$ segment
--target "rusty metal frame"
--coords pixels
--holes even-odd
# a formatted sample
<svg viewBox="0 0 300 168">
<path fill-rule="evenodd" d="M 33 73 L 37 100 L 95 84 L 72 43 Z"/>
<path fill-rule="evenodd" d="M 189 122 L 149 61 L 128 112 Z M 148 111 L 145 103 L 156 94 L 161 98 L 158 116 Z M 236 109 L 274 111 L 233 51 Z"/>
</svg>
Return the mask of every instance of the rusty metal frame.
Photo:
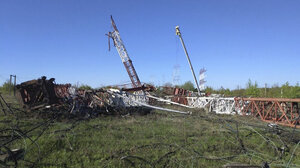
<svg viewBox="0 0 300 168">
<path fill-rule="evenodd" d="M 278 124 L 287 126 L 300 128 L 300 123 L 299 119 L 300 115 L 300 111 L 299 107 L 300 99 L 275 98 L 246 98 L 236 97 L 235 99 L 234 97 L 236 109 L 240 110 L 240 111 L 242 115 L 251 115 L 255 117 L 257 117 L 264 121 Z"/>
<path fill-rule="evenodd" d="M 17 90 L 16 95 L 16 97 L 21 105 L 25 108 L 30 109 L 34 109 L 48 105 L 50 105 L 58 103 L 63 99 L 69 96 L 69 91 L 68 89 L 72 86 L 69 84 L 55 84 L 55 79 L 51 77 L 48 81 L 45 76 L 42 77 L 36 80 L 32 80 L 30 81 L 24 82 L 16 86 Z"/>
</svg>

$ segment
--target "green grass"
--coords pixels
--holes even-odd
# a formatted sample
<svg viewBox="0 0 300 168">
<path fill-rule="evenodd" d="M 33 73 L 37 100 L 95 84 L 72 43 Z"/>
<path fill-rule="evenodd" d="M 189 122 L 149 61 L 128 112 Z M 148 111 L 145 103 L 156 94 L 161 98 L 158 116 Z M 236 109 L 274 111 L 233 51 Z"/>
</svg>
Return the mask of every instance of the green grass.
<svg viewBox="0 0 300 168">
<path fill-rule="evenodd" d="M 205 114 L 204 110 L 198 110 L 194 109 L 192 115 L 187 116 L 176 114 L 172 114 L 160 111 L 154 111 L 150 114 L 145 116 L 100 116 L 96 118 L 87 120 L 56 120 L 48 125 L 48 127 L 44 126 L 27 134 L 31 139 L 24 137 L 10 144 L 10 148 L 25 148 L 26 152 L 23 160 L 18 160 L 18 166 L 23 167 L 29 167 L 33 165 L 36 167 L 221 167 L 228 163 L 243 163 L 256 165 L 260 165 L 264 162 L 269 162 L 271 167 L 285 167 L 289 161 L 296 143 L 290 139 L 292 129 L 283 127 L 279 127 L 283 129 L 279 135 L 268 129 L 267 124 L 256 119 L 249 117 Z M 11 128 L 18 122 L 22 131 L 28 130 L 38 124 L 45 122 L 48 118 L 38 117 L 30 113 L 17 113 L 18 119 L 11 115 L 5 116 L 0 112 L 0 129 Z M 300 167 L 300 147 L 295 152 L 289 167 Z M 281 153 L 278 149 L 286 145 L 288 149 Z M 14 100 L 7 96 L 6 99 L 14 104 Z M 299 140 L 299 131 L 296 131 L 295 138 Z M 1 134 L 16 134 L 9 131 Z M 13 165 L 13 162 L 7 162 L 7 164 Z M 238 124 L 238 137 L 236 130 Z M 31 142 L 37 138 L 36 143 Z M 244 149 L 240 146 L 244 144 Z"/>
</svg>

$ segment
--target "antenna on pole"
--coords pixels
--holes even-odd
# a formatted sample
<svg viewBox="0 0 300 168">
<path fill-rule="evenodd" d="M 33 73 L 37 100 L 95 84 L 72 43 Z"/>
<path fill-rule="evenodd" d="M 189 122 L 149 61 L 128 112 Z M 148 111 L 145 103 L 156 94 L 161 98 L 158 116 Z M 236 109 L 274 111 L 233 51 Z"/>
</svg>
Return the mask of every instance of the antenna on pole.
<svg viewBox="0 0 300 168">
<path fill-rule="evenodd" d="M 187 51 L 182 37 L 181 34 L 180 29 L 179 31 L 179 26 L 177 26 L 175 27 L 176 31 L 176 35 L 178 35 L 180 39 L 186 55 L 188 62 L 190 66 L 190 68 L 192 72 L 194 79 L 194 81 L 196 85 L 198 91 L 198 95 L 201 96 L 200 89 L 195 75 L 194 70 L 192 65 Z"/>
</svg>

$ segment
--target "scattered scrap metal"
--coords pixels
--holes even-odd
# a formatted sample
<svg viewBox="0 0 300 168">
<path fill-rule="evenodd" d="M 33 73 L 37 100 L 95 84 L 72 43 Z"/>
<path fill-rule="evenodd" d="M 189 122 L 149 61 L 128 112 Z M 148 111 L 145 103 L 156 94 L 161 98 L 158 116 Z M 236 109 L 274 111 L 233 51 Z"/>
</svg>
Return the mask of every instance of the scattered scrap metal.
<svg viewBox="0 0 300 168">
<path fill-rule="evenodd" d="M 59 103 L 64 99 L 62 98 L 69 96 L 67 91 L 71 85 L 70 84 L 62 85 L 58 85 L 54 83 L 55 79 L 51 77 L 48 81 L 45 76 L 44 76 L 40 78 L 40 79 L 27 81 L 20 84 L 16 86 L 17 90 L 16 96 L 19 101 L 23 107 L 27 109 L 31 109 L 40 108 L 44 106 Z"/>
<path fill-rule="evenodd" d="M 193 92 L 189 91 L 179 88 L 168 87 L 164 87 L 163 92 L 168 95 L 166 98 L 168 100 L 162 100 L 157 98 L 158 101 L 162 101 L 173 104 L 178 103 L 185 107 L 192 108 L 203 108 L 210 112 L 214 112 L 220 114 L 227 114 L 250 115 L 258 118 L 263 121 L 297 128 L 300 128 L 300 109 L 299 107 L 300 99 L 271 98 L 252 98 L 230 97 L 226 97 L 219 95 L 211 94 L 213 95 L 200 97 L 195 95 Z"/>
<path fill-rule="evenodd" d="M 124 107 L 125 108 L 134 106 L 136 107 L 141 105 L 135 103 L 130 100 L 136 100 L 147 103 L 148 99 L 144 96 L 139 95 L 135 94 L 130 94 L 125 91 L 110 88 L 110 89 L 84 90 L 75 88 L 69 84 L 56 84 L 54 78 L 50 78 L 48 81 L 45 76 L 41 77 L 41 78 L 24 82 L 16 86 L 17 90 L 17 98 L 22 106 L 28 110 L 34 110 L 44 108 L 49 108 L 55 106 L 65 106 L 69 107 L 69 113 L 74 114 L 80 114 L 85 113 L 87 114 L 93 111 L 101 109 L 101 110 L 106 109 L 103 111 L 109 111 L 108 109 Z M 129 100 L 114 95 L 116 94 L 127 96 Z M 142 85 L 141 89 L 150 89 L 147 87 Z"/>
<path fill-rule="evenodd" d="M 207 109 L 208 112 L 213 112 L 221 114 L 227 114 L 250 115 L 260 118 L 261 120 L 278 124 L 300 128 L 300 110 L 298 105 L 300 99 L 285 99 L 263 98 L 249 98 L 227 97 L 223 97 L 219 95 L 215 95 L 200 97 L 193 92 L 180 88 L 164 87 L 162 92 L 166 95 L 165 98 L 157 97 L 149 92 L 156 90 L 156 88 L 150 85 L 142 85 L 141 87 L 131 88 L 124 88 L 118 89 L 114 88 L 103 88 L 95 90 L 85 90 L 77 89 L 69 84 L 55 84 L 55 79 L 51 77 L 48 81 L 44 75 L 40 79 L 24 82 L 17 86 L 17 96 L 23 107 L 29 110 L 44 108 L 48 108 L 54 106 L 67 106 L 69 114 L 77 114 L 90 116 L 100 111 L 106 113 L 118 113 L 124 109 L 128 109 L 122 111 L 138 111 L 142 113 L 151 111 L 146 109 L 156 109 L 185 114 L 191 114 L 187 112 L 180 111 L 153 106 L 152 102 L 156 101 L 183 106 L 189 108 L 202 108 Z"/>
<path fill-rule="evenodd" d="M 56 84 L 54 78 L 48 79 L 44 76 L 38 79 L 25 82 L 17 85 L 17 97 L 19 101 L 27 111 L 55 107 L 66 107 L 69 114 L 79 115 L 88 117 L 92 115 L 103 114 L 126 114 L 136 112 L 140 114 L 146 114 L 150 112 L 150 109 L 156 109 L 185 114 L 189 114 L 189 112 L 182 112 L 177 110 L 167 109 L 150 105 L 146 92 L 155 90 L 155 87 L 146 84 L 136 88 L 124 88 L 120 89 L 112 88 L 104 88 L 93 90 L 86 90 L 78 89 L 68 84 Z"/>
</svg>

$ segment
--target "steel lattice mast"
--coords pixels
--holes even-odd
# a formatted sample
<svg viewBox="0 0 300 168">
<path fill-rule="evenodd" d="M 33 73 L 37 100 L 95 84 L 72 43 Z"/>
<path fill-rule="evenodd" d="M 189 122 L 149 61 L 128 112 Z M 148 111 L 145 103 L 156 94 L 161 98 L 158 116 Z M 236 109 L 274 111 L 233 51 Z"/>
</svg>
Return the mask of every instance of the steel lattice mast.
<svg viewBox="0 0 300 168">
<path fill-rule="evenodd" d="M 135 89 L 135 87 L 140 87 L 142 86 L 138 76 L 132 63 L 132 61 L 129 56 L 126 49 L 124 44 L 120 36 L 120 34 L 112 17 L 111 15 L 111 23 L 113 27 L 114 30 L 111 32 L 109 32 L 108 37 L 113 39 L 114 45 L 116 48 L 118 52 L 130 78 L 132 83 L 132 85 Z"/>
</svg>

